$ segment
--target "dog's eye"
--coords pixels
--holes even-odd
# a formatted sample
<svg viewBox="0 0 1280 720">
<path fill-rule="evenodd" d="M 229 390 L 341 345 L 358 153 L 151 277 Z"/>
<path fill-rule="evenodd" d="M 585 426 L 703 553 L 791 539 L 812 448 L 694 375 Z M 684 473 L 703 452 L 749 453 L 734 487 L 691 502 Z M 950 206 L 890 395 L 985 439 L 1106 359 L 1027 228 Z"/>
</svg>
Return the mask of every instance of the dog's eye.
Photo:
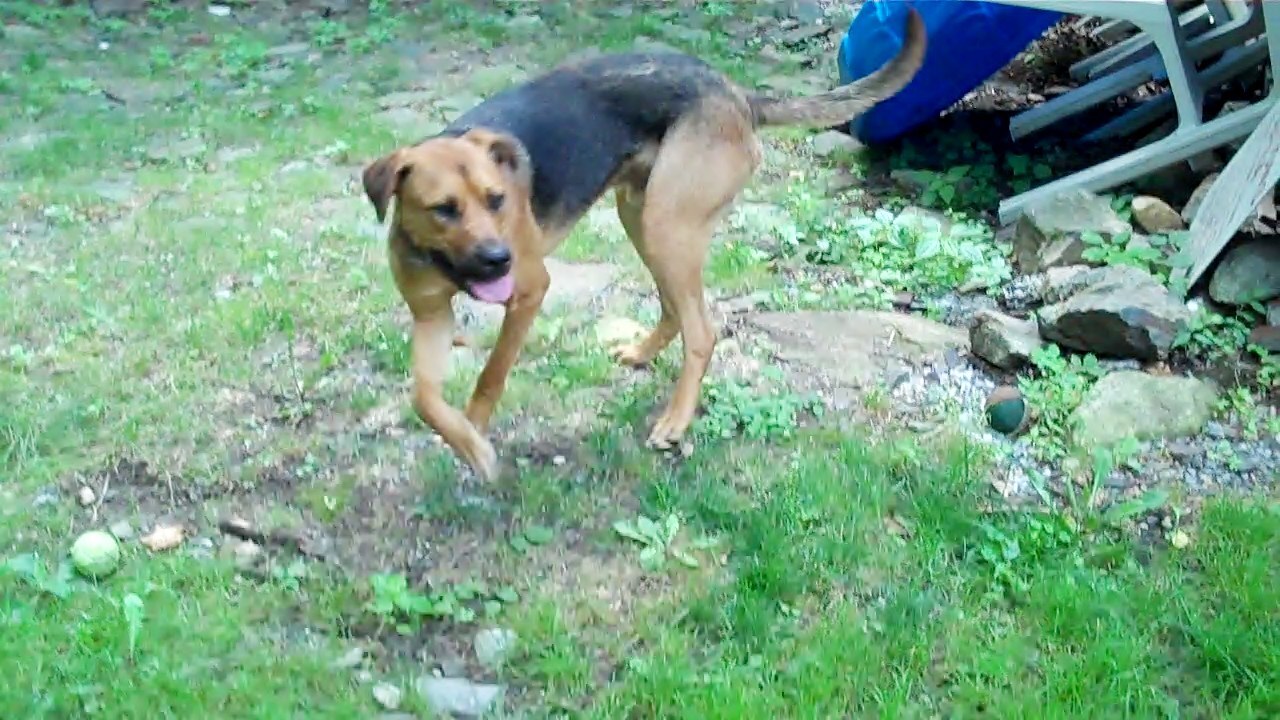
<svg viewBox="0 0 1280 720">
<path fill-rule="evenodd" d="M 460 215 L 458 207 L 456 203 L 452 201 L 447 201 L 436 205 L 431 208 L 434 213 L 441 219 L 447 221 L 455 221 L 459 219 Z"/>
<path fill-rule="evenodd" d="M 498 212 L 502 207 L 506 198 L 502 193 L 492 192 L 488 194 L 486 199 L 488 207 L 491 212 Z"/>
</svg>

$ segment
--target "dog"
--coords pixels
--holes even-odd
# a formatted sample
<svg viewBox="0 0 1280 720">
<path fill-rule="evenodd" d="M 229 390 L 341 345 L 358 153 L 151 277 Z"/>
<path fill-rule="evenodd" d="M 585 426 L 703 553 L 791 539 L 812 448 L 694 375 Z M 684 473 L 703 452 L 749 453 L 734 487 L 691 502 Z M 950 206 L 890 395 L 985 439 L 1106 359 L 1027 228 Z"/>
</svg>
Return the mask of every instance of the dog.
<svg viewBox="0 0 1280 720">
<path fill-rule="evenodd" d="M 626 366 L 644 366 L 680 335 L 684 358 L 672 396 L 648 435 L 646 446 L 660 450 L 679 443 L 695 416 L 705 373 L 718 340 L 704 299 L 703 268 L 715 228 L 749 181 L 763 158 L 757 131 L 772 126 L 828 128 L 850 120 L 901 90 L 920 69 L 927 44 L 922 17 L 911 11 L 902 50 L 871 75 L 826 93 L 782 100 L 748 92 L 697 58 L 674 52 L 608 54 L 567 62 L 529 81 L 496 94 L 463 114 L 438 134 L 373 161 L 362 172 L 363 188 L 381 224 L 396 199 L 387 240 L 391 276 L 414 322 L 411 337 L 413 403 L 417 413 L 482 479 L 493 480 L 498 474 L 497 454 L 486 437 L 487 426 L 551 282 L 544 262 L 592 205 L 613 188 L 620 222 L 653 279 L 661 307 L 661 318 L 644 339 L 610 348 L 611 355 Z M 443 393 L 451 348 L 456 344 L 452 299 L 458 292 L 505 307 L 499 335 L 463 412 L 447 403 Z"/>
</svg>

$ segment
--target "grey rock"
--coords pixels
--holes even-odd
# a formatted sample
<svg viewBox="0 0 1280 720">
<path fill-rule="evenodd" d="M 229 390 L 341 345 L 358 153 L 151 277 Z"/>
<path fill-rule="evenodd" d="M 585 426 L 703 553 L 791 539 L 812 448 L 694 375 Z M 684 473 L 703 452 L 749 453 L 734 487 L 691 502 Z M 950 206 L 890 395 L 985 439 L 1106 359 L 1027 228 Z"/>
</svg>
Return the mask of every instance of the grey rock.
<svg viewBox="0 0 1280 720">
<path fill-rule="evenodd" d="M 366 653 L 362 647 L 356 646 L 351 648 L 333 662 L 332 667 L 336 669 L 352 669 L 360 665 L 363 661 Z"/>
<path fill-rule="evenodd" d="M 1044 341 L 1040 338 L 1037 325 L 1034 321 L 1018 319 L 998 312 L 986 311 L 980 312 L 970 330 L 970 346 L 973 354 L 1002 369 L 1015 370 L 1027 364 L 1033 353 L 1043 345 Z"/>
<path fill-rule="evenodd" d="M 1280 326 L 1267 325 L 1254 328 L 1249 335 L 1248 342 L 1253 345 L 1257 345 L 1269 353 L 1280 353 Z"/>
<path fill-rule="evenodd" d="M 1050 267 L 1081 264 L 1086 246 L 1081 238 L 1084 232 L 1096 232 L 1108 241 L 1123 233 L 1131 232 L 1131 227 L 1117 215 L 1106 199 L 1082 190 L 1063 192 L 1027 208 L 1016 224 L 1013 240 L 1015 262 L 1024 273 L 1035 273 Z"/>
<path fill-rule="evenodd" d="M 1217 302 L 1234 305 L 1244 305 L 1280 297 L 1280 237 L 1265 237 L 1244 243 L 1228 251 L 1212 275 L 1209 286 L 1209 294 Z"/>
<path fill-rule="evenodd" d="M 1059 267 L 1050 268 L 1041 275 L 1041 301 L 1049 304 L 1062 302 L 1068 298 L 1099 279 L 1107 271 L 1103 269 L 1095 269 L 1085 265 L 1071 265 Z"/>
<path fill-rule="evenodd" d="M 402 700 L 402 692 L 399 687 L 389 683 L 377 683 L 372 689 L 372 695 L 376 702 L 385 710 L 394 711 L 400 708 Z"/>
<path fill-rule="evenodd" d="M 948 349 L 968 350 L 968 334 L 964 330 L 947 326 L 922 317 L 890 312 L 864 311 L 807 311 L 796 312 L 762 313 L 749 317 L 749 322 L 776 342 L 776 354 L 783 360 L 807 367 L 831 378 L 836 384 L 856 388 L 873 387 L 901 376 L 913 367 L 940 360 Z"/>
<path fill-rule="evenodd" d="M 1138 440 L 1169 439 L 1193 436 L 1201 433 L 1214 413 L 1218 397 L 1218 388 L 1210 382 L 1188 377 L 1152 375 L 1140 372 L 1124 371 L 1105 376 L 1092 387 L 1071 418 L 1075 426 L 1074 438 L 1080 446 L 1089 449 L 1100 446 L 1110 446 L 1130 436 Z"/>
<path fill-rule="evenodd" d="M 1274 300 L 1268 304 L 1266 316 L 1268 325 L 1280 326 L 1280 299 Z"/>
<path fill-rule="evenodd" d="M 1071 349 L 1107 357 L 1152 361 L 1165 357 L 1176 335 L 1190 318 L 1190 311 L 1153 277 L 1144 271 L 1128 266 L 1114 266 L 1090 272 L 1090 284 L 1063 302 L 1042 308 L 1037 316 L 1041 337 Z"/>
<path fill-rule="evenodd" d="M 1161 234 L 1184 230 L 1186 226 L 1179 213 L 1168 204 L 1159 198 L 1151 196 L 1138 196 L 1133 199 L 1131 204 L 1135 223 L 1147 233 L 1156 234 Z"/>
<path fill-rule="evenodd" d="M 503 694 L 503 687 L 493 685 L 473 683 L 465 679 L 431 677 L 421 677 L 416 684 L 417 691 L 423 700 L 434 713 L 444 716 L 450 715 L 470 718 L 479 717 L 491 710 L 500 700 Z"/>
<path fill-rule="evenodd" d="M 845 133 L 835 130 L 828 130 L 812 137 L 812 149 L 816 156 L 825 158 L 844 153 L 851 153 L 856 151 L 862 146 L 856 139 Z"/>
<path fill-rule="evenodd" d="M 100 17 L 121 17 L 146 11 L 149 0 L 92 0 L 91 5 L 93 12 Z"/>
<path fill-rule="evenodd" d="M 478 661 L 486 668 L 495 669 L 501 667 L 514 648 L 518 638 L 515 632 L 508 629 L 498 628 L 488 628 L 478 632 L 474 637 L 473 645 Z"/>
<path fill-rule="evenodd" d="M 249 570 L 255 566 L 263 554 L 263 550 L 261 546 L 251 541 L 246 540 L 238 542 L 234 547 L 233 552 L 236 567 L 241 570 Z"/>
<path fill-rule="evenodd" d="M 131 539 L 135 536 L 135 532 L 131 524 L 127 520 L 122 520 L 111 524 L 109 527 L 109 532 L 120 541 L 126 541 Z"/>
<path fill-rule="evenodd" d="M 822 4 L 816 0 L 786 0 L 782 5 L 786 14 L 802 23 L 816 23 L 823 19 L 825 14 Z"/>
</svg>

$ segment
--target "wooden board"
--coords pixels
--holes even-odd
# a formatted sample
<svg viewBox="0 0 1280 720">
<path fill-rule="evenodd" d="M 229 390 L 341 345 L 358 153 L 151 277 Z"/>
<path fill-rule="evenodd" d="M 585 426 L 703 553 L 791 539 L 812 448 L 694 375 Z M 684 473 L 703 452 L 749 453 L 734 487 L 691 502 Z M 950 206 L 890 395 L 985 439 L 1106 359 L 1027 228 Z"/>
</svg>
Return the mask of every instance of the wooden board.
<svg viewBox="0 0 1280 720">
<path fill-rule="evenodd" d="M 1280 180 L 1280 102 L 1272 99 L 1273 105 L 1218 177 L 1206 195 L 1192 223 L 1185 252 L 1193 262 L 1185 276 L 1185 287 L 1190 287 L 1199 279 L 1268 193 L 1273 193 Z"/>
</svg>

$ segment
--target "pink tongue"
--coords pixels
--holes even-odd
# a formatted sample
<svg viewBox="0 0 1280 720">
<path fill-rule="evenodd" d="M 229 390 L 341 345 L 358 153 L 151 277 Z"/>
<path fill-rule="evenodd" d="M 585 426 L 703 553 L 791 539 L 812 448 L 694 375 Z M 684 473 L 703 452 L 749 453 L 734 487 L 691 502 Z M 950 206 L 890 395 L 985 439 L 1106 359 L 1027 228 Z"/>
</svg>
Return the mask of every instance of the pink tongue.
<svg viewBox="0 0 1280 720">
<path fill-rule="evenodd" d="M 490 281 L 471 283 L 469 287 L 470 294 L 478 300 L 495 304 L 502 304 L 507 302 L 513 292 L 514 286 L 514 280 L 511 272 L 501 277 Z"/>
</svg>

